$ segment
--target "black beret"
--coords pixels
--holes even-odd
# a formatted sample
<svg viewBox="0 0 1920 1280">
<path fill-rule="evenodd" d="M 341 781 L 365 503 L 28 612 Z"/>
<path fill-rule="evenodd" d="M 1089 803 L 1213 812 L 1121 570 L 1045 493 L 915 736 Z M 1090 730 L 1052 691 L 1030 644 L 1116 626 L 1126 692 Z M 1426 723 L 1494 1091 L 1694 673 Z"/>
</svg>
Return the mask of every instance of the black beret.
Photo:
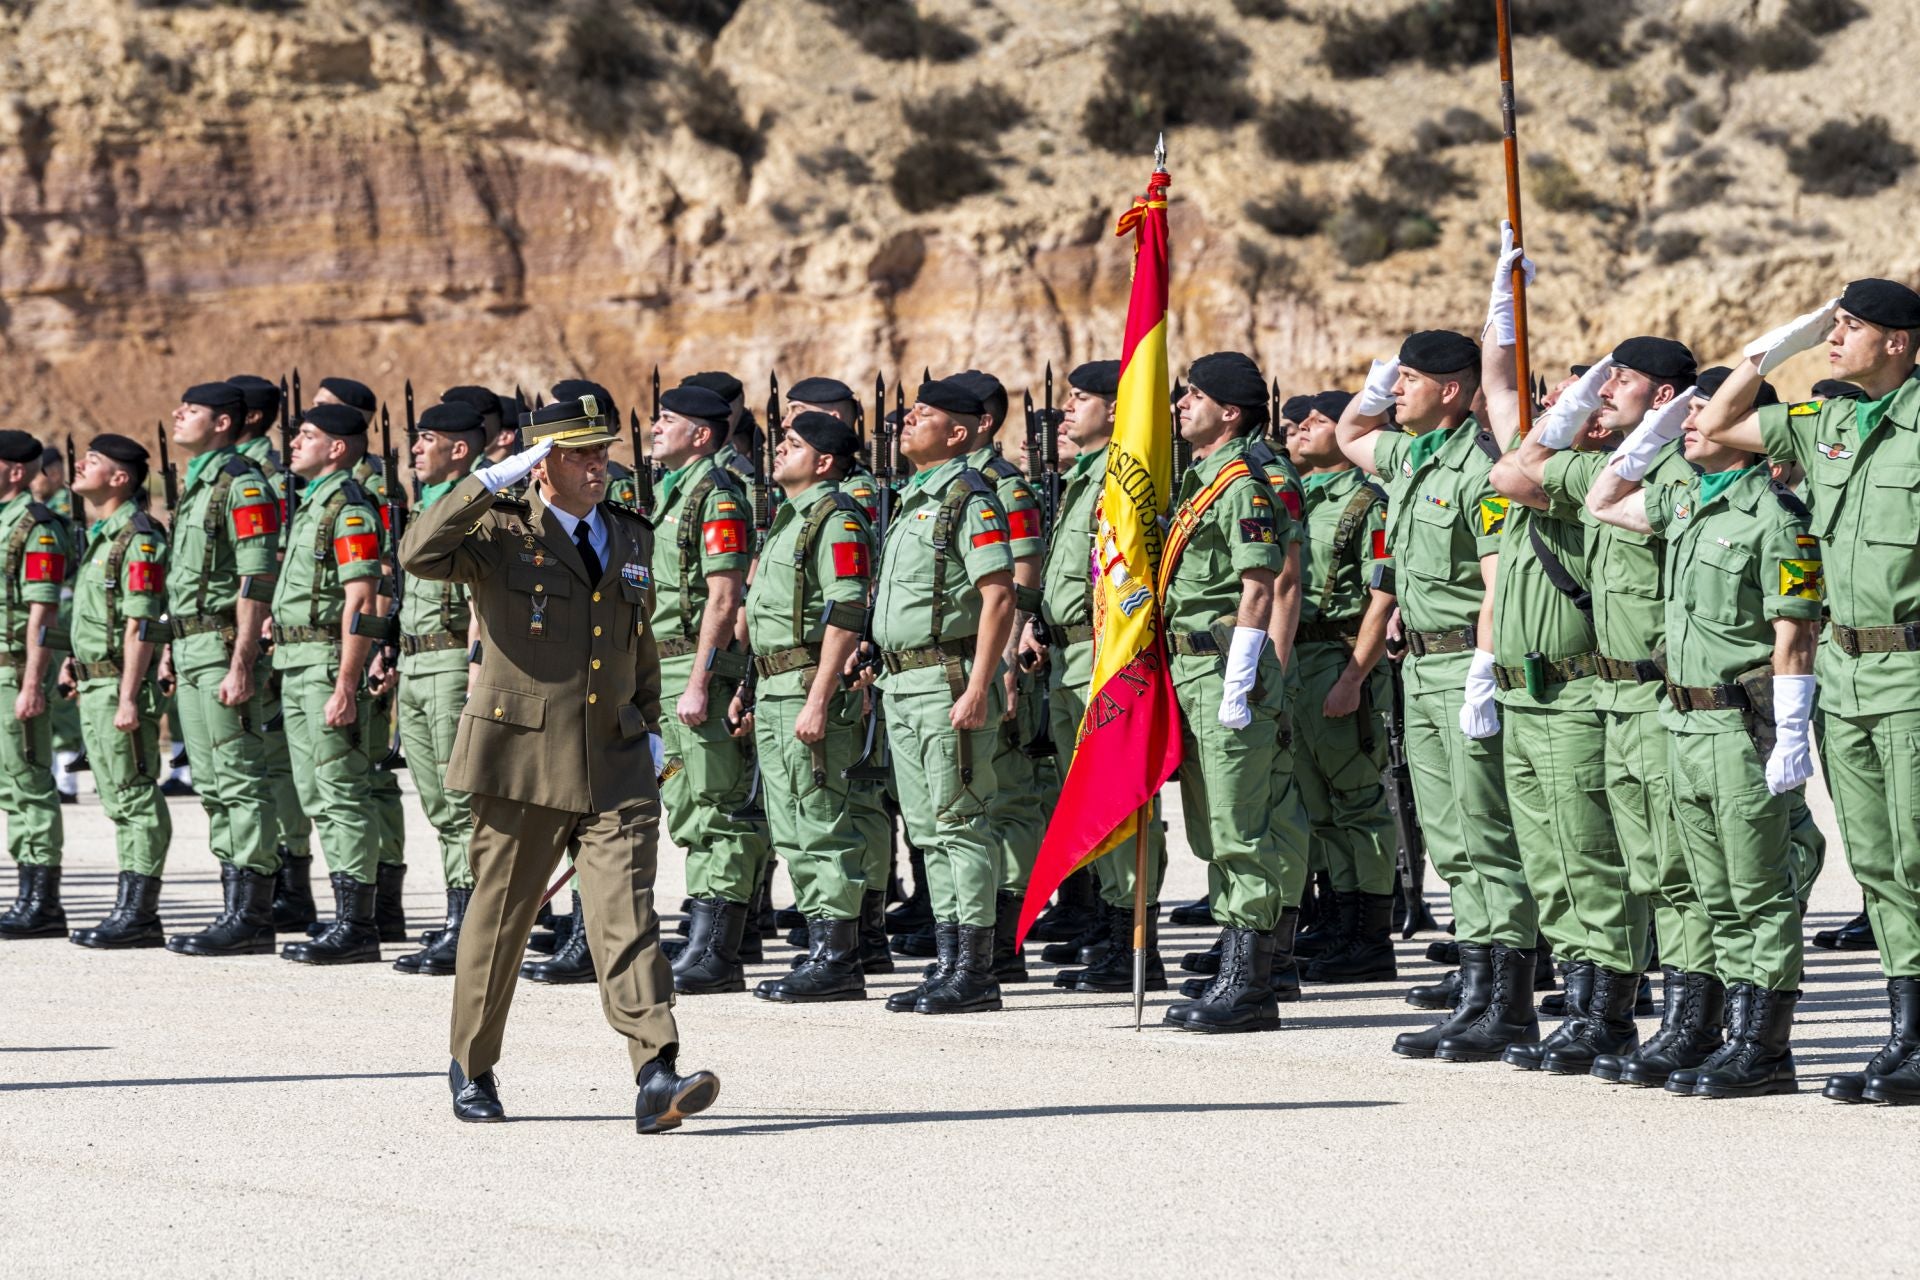
<svg viewBox="0 0 1920 1280">
<path fill-rule="evenodd" d="M 731 406 L 720 394 L 708 387 L 685 383 L 665 392 L 661 395 L 661 408 L 684 418 L 704 421 L 721 428 L 725 427 L 731 415 Z"/>
<path fill-rule="evenodd" d="M 35 437 L 24 431 L 6 429 L 0 431 L 0 461 L 11 463 L 37 462 L 42 452 L 42 446 Z"/>
<path fill-rule="evenodd" d="M 371 389 L 363 383 L 347 378 L 329 377 L 321 379 L 321 388 L 329 392 L 343 404 L 368 414 L 373 413 L 377 407 L 377 399 Z"/>
<path fill-rule="evenodd" d="M 1314 410 L 1337 422 L 1353 398 L 1353 394 L 1342 390 L 1335 389 L 1320 392 L 1312 397 L 1312 406 Z"/>
<path fill-rule="evenodd" d="M 460 385 L 444 391 L 440 398 L 441 403 L 462 403 L 470 406 L 482 415 L 502 413 L 502 400 L 512 397 L 502 397 L 484 387 L 475 385 Z M 514 414 L 516 420 L 520 410 L 516 407 Z"/>
<path fill-rule="evenodd" d="M 615 399 L 609 391 L 600 384 L 586 379 L 567 379 L 553 384 L 549 394 L 556 400 L 580 399 L 589 395 L 594 397 L 600 413 L 608 417 L 610 421 L 618 417 Z"/>
<path fill-rule="evenodd" d="M 1592 368 L 1592 364 L 1575 364 L 1568 367 L 1571 376 L 1577 379 L 1583 377 Z"/>
<path fill-rule="evenodd" d="M 884 419 L 887 425 L 897 432 L 904 425 L 905 414 L 904 410 L 896 408 L 887 412 Z"/>
<path fill-rule="evenodd" d="M 1635 371 L 1657 380 L 1670 381 L 1683 386 L 1696 380 L 1697 364 L 1692 352 L 1682 343 L 1669 339 L 1647 336 L 1639 336 L 1623 341 L 1613 349 L 1612 358 L 1615 365 Z"/>
<path fill-rule="evenodd" d="M 1314 407 L 1314 397 L 1307 395 L 1295 395 L 1285 400 L 1282 406 L 1282 417 L 1296 423 L 1302 422 L 1308 414 L 1312 412 Z"/>
<path fill-rule="evenodd" d="M 416 430 L 420 432 L 431 431 L 439 433 L 473 433 L 484 431 L 484 419 L 480 411 L 470 404 L 458 402 L 445 402 L 428 407 L 418 415 Z"/>
<path fill-rule="evenodd" d="M 1891 280 L 1869 278 L 1850 282 L 1841 296 L 1839 306 L 1859 319 L 1884 328 L 1903 329 L 1920 329 L 1920 296 L 1911 288 Z"/>
<path fill-rule="evenodd" d="M 367 423 L 360 413 L 348 406 L 324 403 L 305 408 L 301 419 L 302 423 L 310 423 L 326 434 L 341 438 L 364 436 L 367 430 Z"/>
<path fill-rule="evenodd" d="M 228 413 L 237 425 L 245 413 L 245 399 L 241 391 L 226 381 L 194 385 L 182 393 L 181 400 L 185 403 L 207 407 L 217 413 Z"/>
<path fill-rule="evenodd" d="M 269 415 L 277 411 L 280 401 L 280 393 L 278 385 L 258 375 L 235 375 L 228 378 L 227 382 L 241 391 L 247 411 L 260 411 Z"/>
<path fill-rule="evenodd" d="M 61 450 L 53 446 L 46 446 L 42 451 L 39 459 L 41 467 L 45 469 L 56 465 L 60 465 L 63 461 L 63 454 Z"/>
<path fill-rule="evenodd" d="M 795 416 L 788 428 L 821 453 L 841 457 L 850 457 L 859 451 L 860 443 L 854 432 L 836 416 L 818 411 L 805 411 Z"/>
<path fill-rule="evenodd" d="M 1716 394 L 1733 371 L 1728 366 L 1715 366 L 1699 372 L 1693 380 L 1694 385 L 1693 398 L 1710 399 Z M 1755 408 L 1780 403 L 1778 394 L 1771 384 L 1762 380 L 1753 404 Z M 1815 394 L 1820 394 L 1816 385 Z"/>
<path fill-rule="evenodd" d="M 1081 364 L 1068 374 L 1069 385 L 1078 390 L 1110 400 L 1117 398 L 1121 365 L 1119 360 L 1099 360 Z"/>
<path fill-rule="evenodd" d="M 1817 399 L 1846 399 L 1865 400 L 1866 396 L 1863 389 L 1854 384 L 1836 379 L 1825 379 L 1812 384 L 1811 395 Z"/>
<path fill-rule="evenodd" d="M 1267 406 L 1268 400 L 1268 386 L 1258 367 L 1250 357 L 1236 352 L 1222 352 L 1207 355 L 1193 362 L 1188 373 L 1188 384 L 1219 403 L 1247 408 Z"/>
<path fill-rule="evenodd" d="M 997 377 L 976 369 L 969 369 L 948 376 L 948 380 L 969 390 L 981 401 L 984 410 L 995 414 L 997 418 L 1004 417 L 1009 398 L 1004 385 Z"/>
<path fill-rule="evenodd" d="M 914 397 L 916 403 L 922 403 L 946 413 L 977 417 L 985 414 L 985 406 L 974 390 L 953 378 L 924 381 L 919 387 Z"/>
<path fill-rule="evenodd" d="M 679 385 L 683 388 L 700 388 L 713 392 L 729 404 L 743 398 L 744 388 L 739 379 L 723 371 L 704 371 L 684 378 Z"/>
<path fill-rule="evenodd" d="M 102 455 L 114 461 L 144 470 L 150 461 L 149 451 L 135 440 L 119 434 L 103 433 L 94 437 L 87 447 L 91 451 Z"/>
<path fill-rule="evenodd" d="M 1430 330 L 1413 333 L 1403 342 L 1399 355 L 1400 365 L 1431 376 L 1455 374 L 1478 366 L 1480 355 L 1479 346 L 1471 339 L 1454 331 Z"/>
<path fill-rule="evenodd" d="M 497 394 L 495 398 L 495 407 L 493 411 L 498 413 L 504 426 L 518 424 L 521 415 L 525 413 L 525 406 L 517 395 L 507 394 Z M 489 412 L 486 408 L 476 404 L 475 408 L 480 408 L 482 413 Z"/>
<path fill-rule="evenodd" d="M 844 383 L 836 379 L 821 377 L 808 377 L 797 382 L 786 392 L 789 400 L 812 404 L 835 404 L 855 399 L 853 391 Z"/>
</svg>

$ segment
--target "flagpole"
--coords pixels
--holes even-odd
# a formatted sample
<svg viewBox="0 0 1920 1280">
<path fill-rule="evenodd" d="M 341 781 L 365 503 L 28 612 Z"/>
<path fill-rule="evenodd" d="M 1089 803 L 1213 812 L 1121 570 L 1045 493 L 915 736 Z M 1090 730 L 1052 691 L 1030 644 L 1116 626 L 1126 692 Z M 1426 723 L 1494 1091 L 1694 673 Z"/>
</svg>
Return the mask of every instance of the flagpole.
<svg viewBox="0 0 1920 1280">
<path fill-rule="evenodd" d="M 1136 1032 L 1141 1031 L 1143 1019 L 1147 954 L 1148 868 L 1148 850 L 1147 827 L 1152 811 L 1152 802 L 1150 798 L 1137 812 L 1134 844 L 1135 886 L 1133 909 L 1133 998 Z"/>
<path fill-rule="evenodd" d="M 1496 30 L 1501 87 L 1500 98 L 1508 216 L 1516 249 L 1523 245 L 1520 175 L 1517 135 L 1511 25 L 1509 0 L 1494 0 L 1496 12 Z M 1512 276 L 1515 328 L 1515 378 L 1518 389 L 1519 431 L 1523 436 L 1531 430 L 1533 413 L 1524 256 L 1516 257 Z"/>
</svg>

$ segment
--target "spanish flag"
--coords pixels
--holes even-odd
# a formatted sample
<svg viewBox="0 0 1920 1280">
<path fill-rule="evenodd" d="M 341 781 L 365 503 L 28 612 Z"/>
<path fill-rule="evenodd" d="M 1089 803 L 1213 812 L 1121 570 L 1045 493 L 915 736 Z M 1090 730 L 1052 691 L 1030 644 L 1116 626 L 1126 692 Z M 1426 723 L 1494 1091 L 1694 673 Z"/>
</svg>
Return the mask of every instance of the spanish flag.
<svg viewBox="0 0 1920 1280">
<path fill-rule="evenodd" d="M 1132 839 L 1145 808 L 1182 761 L 1178 710 L 1168 669 L 1158 597 L 1155 590 L 1164 534 L 1160 522 L 1171 504 L 1172 437 L 1167 332 L 1169 249 L 1166 191 L 1171 179 L 1162 167 L 1153 172 L 1147 191 L 1120 220 L 1116 235 L 1133 237 L 1135 255 L 1116 406 L 1116 426 L 1095 518 L 1095 539 L 1088 571 L 1094 581 L 1095 664 L 1087 705 L 1057 806 L 1039 851 L 1020 916 L 1020 940 L 1065 876 Z M 1131 845 L 1114 856 L 1131 856 Z"/>
</svg>

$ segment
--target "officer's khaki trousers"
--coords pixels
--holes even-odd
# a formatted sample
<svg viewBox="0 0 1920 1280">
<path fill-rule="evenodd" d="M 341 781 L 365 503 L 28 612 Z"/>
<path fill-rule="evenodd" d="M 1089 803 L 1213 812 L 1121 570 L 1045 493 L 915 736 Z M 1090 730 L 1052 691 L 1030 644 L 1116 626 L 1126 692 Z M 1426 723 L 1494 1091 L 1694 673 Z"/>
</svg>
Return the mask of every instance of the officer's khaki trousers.
<svg viewBox="0 0 1920 1280">
<path fill-rule="evenodd" d="M 654 894 L 659 813 L 657 802 L 641 801 L 615 812 L 580 814 L 476 794 L 470 797 L 476 825 L 469 851 L 476 883 L 461 930 L 452 1012 L 451 1053 L 469 1079 L 492 1068 L 499 1059 L 505 1027 L 525 947 L 540 900 L 564 853 L 572 849 L 590 951 L 607 1022 L 627 1040 L 634 1074 L 678 1039 L 671 1008 L 672 976 L 661 949 Z"/>
</svg>

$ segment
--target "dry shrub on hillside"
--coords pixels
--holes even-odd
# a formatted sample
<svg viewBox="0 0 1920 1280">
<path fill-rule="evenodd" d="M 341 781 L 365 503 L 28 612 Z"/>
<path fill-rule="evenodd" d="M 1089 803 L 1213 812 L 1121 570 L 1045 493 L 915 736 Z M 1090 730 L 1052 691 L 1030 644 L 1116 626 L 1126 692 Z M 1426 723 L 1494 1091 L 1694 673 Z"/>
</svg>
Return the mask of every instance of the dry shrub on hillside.
<svg viewBox="0 0 1920 1280">
<path fill-rule="evenodd" d="M 1852 198 L 1870 195 L 1891 185 L 1915 162 L 1915 152 L 1909 145 L 1893 136 L 1885 117 L 1873 116 L 1854 122 L 1830 120 L 1809 133 L 1803 143 L 1786 147 L 1789 170 L 1800 179 L 1802 191 Z"/>
<path fill-rule="evenodd" d="M 1439 240 L 1439 223 L 1425 211 L 1392 198 L 1384 198 L 1357 191 L 1327 221 L 1325 230 L 1336 251 L 1347 265 L 1357 267 L 1381 260 L 1396 252 L 1429 247 Z"/>
<path fill-rule="evenodd" d="M 994 143 L 1001 132 L 1023 122 L 1029 114 L 1023 102 L 1002 86 L 978 82 L 965 91 L 941 91 L 905 105 L 903 112 L 908 127 L 922 136 L 959 142 Z"/>
<path fill-rule="evenodd" d="M 977 42 L 968 34 L 942 20 L 922 15 L 910 0 L 814 0 L 832 14 L 834 22 L 868 53 L 888 61 L 913 61 L 952 62 L 966 58 L 978 50 Z"/>
<path fill-rule="evenodd" d="M 1302 163 L 1349 159 L 1366 149 L 1367 140 L 1358 128 L 1356 119 L 1350 111 L 1310 96 L 1282 98 L 1265 109 L 1260 116 L 1259 134 L 1266 151 L 1277 159 Z"/>
<path fill-rule="evenodd" d="M 1244 215 L 1262 229 L 1280 238 L 1302 238 L 1316 234 L 1322 230 L 1330 211 L 1325 201 L 1306 195 L 1296 183 L 1290 183 L 1265 201 L 1248 201 L 1243 206 Z"/>
<path fill-rule="evenodd" d="M 1149 152 L 1162 129 L 1181 125 L 1229 126 L 1251 117 L 1255 104 L 1242 85 L 1250 52 L 1245 44 L 1221 30 L 1212 19 L 1187 13 L 1134 14 L 1106 40 L 1106 70 L 1100 87 L 1084 107 L 1081 132 L 1089 143 L 1111 152 Z"/>
<path fill-rule="evenodd" d="M 988 161 L 964 144 L 938 139 L 924 139 L 912 143 L 896 160 L 889 181 L 889 186 L 897 202 L 909 213 L 923 213 L 940 208 L 972 195 L 981 194 L 997 189 L 999 183 Z"/>
</svg>

